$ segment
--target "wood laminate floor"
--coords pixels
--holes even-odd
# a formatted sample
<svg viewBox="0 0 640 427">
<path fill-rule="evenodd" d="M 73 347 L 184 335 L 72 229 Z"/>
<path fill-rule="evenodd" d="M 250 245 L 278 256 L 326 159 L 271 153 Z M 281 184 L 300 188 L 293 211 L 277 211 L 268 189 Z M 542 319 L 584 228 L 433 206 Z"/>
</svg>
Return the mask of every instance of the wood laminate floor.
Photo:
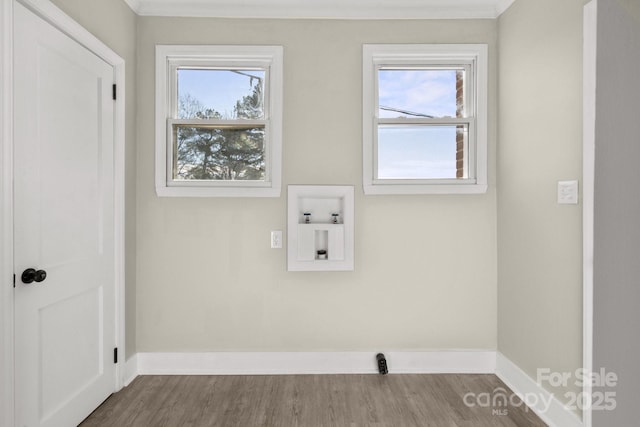
<svg viewBox="0 0 640 427">
<path fill-rule="evenodd" d="M 486 392 L 491 399 L 500 394 L 511 396 L 511 391 L 494 375 L 477 375 L 473 374 L 395 375 L 289 375 L 267 376 L 138 376 L 128 387 L 113 395 L 82 423 L 81 427 L 102 426 L 180 427 L 229 426 L 247 427 L 260 426 L 304 427 L 337 426 L 341 427 L 374 426 L 394 427 L 415 426 L 453 427 L 498 426 L 513 427 L 546 426 L 534 413 L 523 405 L 495 406 L 480 406 L 470 407 L 463 402 L 468 392 L 467 402 L 476 402 L 474 397 Z M 479 400 L 484 404 L 487 395 L 482 395 Z"/>
</svg>

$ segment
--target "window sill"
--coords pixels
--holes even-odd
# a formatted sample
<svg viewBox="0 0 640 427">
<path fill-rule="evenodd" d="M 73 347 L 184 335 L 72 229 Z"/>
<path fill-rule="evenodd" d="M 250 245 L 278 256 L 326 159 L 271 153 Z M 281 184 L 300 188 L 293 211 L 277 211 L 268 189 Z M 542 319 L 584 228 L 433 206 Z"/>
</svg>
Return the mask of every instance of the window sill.
<svg viewBox="0 0 640 427">
<path fill-rule="evenodd" d="M 192 187 L 176 187 L 160 186 L 155 188 L 157 196 L 162 197 L 281 197 L 281 187 Z"/>
</svg>

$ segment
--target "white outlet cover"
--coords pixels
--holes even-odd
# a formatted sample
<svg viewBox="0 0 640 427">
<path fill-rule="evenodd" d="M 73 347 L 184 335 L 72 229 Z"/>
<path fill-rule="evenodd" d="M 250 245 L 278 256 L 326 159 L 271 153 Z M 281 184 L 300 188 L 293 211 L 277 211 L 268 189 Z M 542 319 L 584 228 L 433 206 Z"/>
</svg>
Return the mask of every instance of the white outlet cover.
<svg viewBox="0 0 640 427">
<path fill-rule="evenodd" d="M 569 181 L 558 181 L 557 200 L 558 204 L 578 204 L 578 180 L 573 180 Z"/>
<path fill-rule="evenodd" d="M 282 247 L 282 231 L 280 230 L 273 230 L 275 231 L 271 231 L 271 248 L 274 249 L 281 249 Z"/>
</svg>

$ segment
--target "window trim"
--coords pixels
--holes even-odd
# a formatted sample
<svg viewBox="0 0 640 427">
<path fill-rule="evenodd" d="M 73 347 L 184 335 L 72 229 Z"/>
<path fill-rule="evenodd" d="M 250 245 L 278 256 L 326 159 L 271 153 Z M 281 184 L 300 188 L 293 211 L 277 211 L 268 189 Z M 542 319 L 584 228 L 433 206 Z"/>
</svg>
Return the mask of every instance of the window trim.
<svg viewBox="0 0 640 427">
<path fill-rule="evenodd" d="M 156 45 L 156 93 L 155 138 L 155 187 L 158 196 L 179 197 L 281 197 L 282 158 L 283 67 L 283 46 L 189 45 Z M 177 100 L 177 68 L 186 66 L 227 69 L 234 68 L 265 69 L 265 118 L 258 120 L 242 120 L 241 124 L 257 124 L 265 127 L 265 181 L 196 181 L 181 181 L 172 179 L 173 158 L 172 124 L 188 124 L 195 121 L 176 118 Z M 235 120 L 198 120 L 198 124 L 234 124 Z"/>
<path fill-rule="evenodd" d="M 470 194 L 485 193 L 487 189 L 487 122 L 488 48 L 486 44 L 363 44 L 363 186 L 365 195 L 402 194 Z M 460 122 L 469 123 L 468 152 L 470 154 L 468 167 L 469 177 L 452 179 L 423 179 L 409 180 L 377 178 L 377 125 L 394 122 L 406 124 L 456 124 Z M 468 66 L 470 71 L 467 79 L 472 87 L 465 96 L 465 101 L 469 103 L 466 107 L 471 109 L 467 118 L 462 119 L 378 119 L 378 69 L 383 68 L 408 67 L 448 66 Z"/>
</svg>

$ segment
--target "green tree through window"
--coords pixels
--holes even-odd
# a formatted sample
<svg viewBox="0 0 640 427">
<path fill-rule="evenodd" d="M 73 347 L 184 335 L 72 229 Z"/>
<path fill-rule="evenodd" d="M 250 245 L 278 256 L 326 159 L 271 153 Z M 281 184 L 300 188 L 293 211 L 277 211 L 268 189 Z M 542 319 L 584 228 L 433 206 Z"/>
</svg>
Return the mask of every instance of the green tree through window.
<svg viewBox="0 0 640 427">
<path fill-rule="evenodd" d="M 251 93 L 238 100 L 234 106 L 233 117 L 225 117 L 215 109 L 207 107 L 190 93 L 179 96 L 179 117 L 193 117 L 204 120 L 230 120 L 234 123 L 224 124 L 180 125 L 175 128 L 177 144 L 174 148 L 174 179 L 191 180 L 265 180 L 265 125 L 247 124 L 238 123 L 243 120 L 258 120 L 264 117 L 263 98 L 263 78 L 247 75 L 252 89 Z"/>
</svg>

